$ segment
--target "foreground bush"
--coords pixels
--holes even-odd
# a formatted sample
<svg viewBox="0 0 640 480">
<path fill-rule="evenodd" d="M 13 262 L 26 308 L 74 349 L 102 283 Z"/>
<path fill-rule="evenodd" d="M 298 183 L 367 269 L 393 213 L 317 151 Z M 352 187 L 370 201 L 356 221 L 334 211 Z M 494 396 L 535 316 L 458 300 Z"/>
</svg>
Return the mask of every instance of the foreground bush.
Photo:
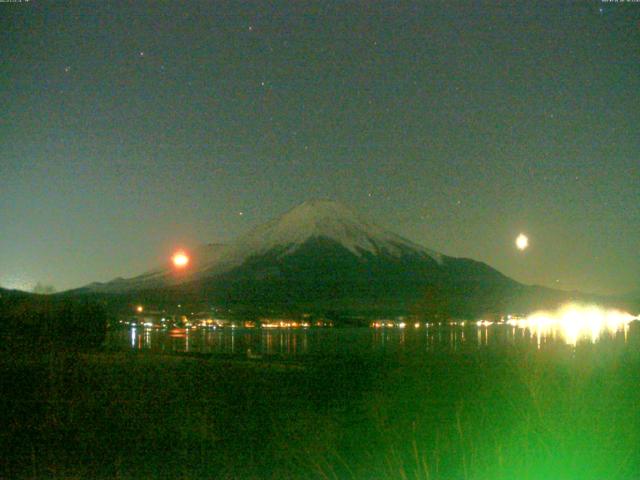
<svg viewBox="0 0 640 480">
<path fill-rule="evenodd" d="M 95 302 L 79 299 L 61 299 L 38 296 L 31 296 L 12 303 L 6 302 L 0 305 L 0 346 L 5 349 L 33 349 L 40 350 L 52 348 L 57 349 L 85 350 L 97 348 L 102 345 L 106 337 L 107 321 L 107 312 L 103 306 Z"/>
<path fill-rule="evenodd" d="M 587 346 L 574 350 L 529 353 L 507 350 L 499 354 L 480 351 L 473 354 L 430 355 L 417 358 L 323 358 L 297 364 L 260 362 L 224 362 L 187 357 L 139 353 L 55 353 L 16 360 L 16 356 L 0 355 L 0 457 L 0 478 L 71 478 L 365 479 L 584 480 L 635 479 L 640 468 L 640 356 L 635 347 L 618 353 Z"/>
</svg>

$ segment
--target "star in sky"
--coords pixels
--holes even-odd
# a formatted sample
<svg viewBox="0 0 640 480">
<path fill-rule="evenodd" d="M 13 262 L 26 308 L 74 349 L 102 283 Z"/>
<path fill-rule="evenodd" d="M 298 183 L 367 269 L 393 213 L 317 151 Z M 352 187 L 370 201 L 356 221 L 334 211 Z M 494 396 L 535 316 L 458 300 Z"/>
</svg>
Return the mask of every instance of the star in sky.
<svg viewBox="0 0 640 480">
<path fill-rule="evenodd" d="M 413 241 L 447 254 L 480 259 L 520 282 L 553 285 L 558 277 L 566 287 L 599 292 L 638 290 L 638 232 L 631 227 L 640 224 L 636 125 L 640 124 L 637 10 L 612 3 L 549 5 L 542 9 L 523 1 L 477 9 L 454 2 L 443 10 L 391 1 L 386 8 L 362 8 L 358 2 L 328 2 L 317 19 L 296 2 L 285 2 L 278 11 L 248 2 L 232 2 L 224 15 L 197 2 L 126 6 L 42 3 L 8 16 L 2 37 L 13 58 L 0 67 L 0 93 L 11 118 L 0 143 L 0 190 L 6 209 L 0 208 L 0 285 L 40 281 L 62 289 L 138 273 L 166 256 L 159 244 L 186 245 L 228 240 L 314 196 L 334 197 Z M 495 238 L 512 239 L 524 224 L 546 248 L 531 249 L 514 263 L 513 251 Z M 107 261 L 125 237 L 119 261 Z M 433 213 L 428 222 L 419 221 L 423 207 Z M 33 63 L 44 54 L 41 45 L 47 45 L 45 62 Z M 51 28 L 34 31 L 32 26 L 47 23 Z"/>
</svg>

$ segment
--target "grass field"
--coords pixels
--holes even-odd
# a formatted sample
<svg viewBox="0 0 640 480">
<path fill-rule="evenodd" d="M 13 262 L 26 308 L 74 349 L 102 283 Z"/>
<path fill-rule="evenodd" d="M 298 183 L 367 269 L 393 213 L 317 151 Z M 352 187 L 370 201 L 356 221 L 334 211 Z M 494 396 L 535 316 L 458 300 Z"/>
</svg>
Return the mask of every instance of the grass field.
<svg viewBox="0 0 640 480">
<path fill-rule="evenodd" d="M 640 470 L 640 355 L 632 349 L 614 352 L 598 345 L 541 352 L 516 350 L 430 355 L 419 358 L 343 356 L 311 358 L 296 362 L 234 361 L 143 353 L 92 352 L 1 353 L 0 358 L 1 478 L 158 478 L 479 479 L 633 479 Z"/>
</svg>

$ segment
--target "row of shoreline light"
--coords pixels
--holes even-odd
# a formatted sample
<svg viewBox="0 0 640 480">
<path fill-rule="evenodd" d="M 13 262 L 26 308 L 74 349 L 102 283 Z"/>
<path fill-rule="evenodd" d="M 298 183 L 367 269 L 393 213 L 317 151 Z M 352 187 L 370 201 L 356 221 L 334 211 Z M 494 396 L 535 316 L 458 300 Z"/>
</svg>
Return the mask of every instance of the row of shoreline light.
<svg viewBox="0 0 640 480">
<path fill-rule="evenodd" d="M 622 332 L 626 335 L 631 322 L 640 320 L 640 316 L 634 316 L 630 313 L 614 309 L 608 309 L 595 305 L 584 305 L 571 303 L 565 305 L 554 311 L 538 311 L 525 317 L 509 316 L 502 321 L 495 322 L 487 320 L 467 321 L 451 321 L 444 324 L 448 326 L 473 327 L 487 328 L 493 325 L 508 325 L 518 330 L 528 331 L 537 338 L 538 343 L 544 338 L 551 337 L 555 338 L 559 336 L 567 343 L 575 346 L 580 339 L 585 339 L 594 343 L 604 334 L 614 335 L 618 332 Z M 406 322 L 377 321 L 370 324 L 374 328 L 398 328 L 403 329 L 407 327 Z M 426 327 L 435 326 L 435 323 L 425 323 Z M 416 322 L 413 327 L 418 328 L 423 324 Z"/>
</svg>

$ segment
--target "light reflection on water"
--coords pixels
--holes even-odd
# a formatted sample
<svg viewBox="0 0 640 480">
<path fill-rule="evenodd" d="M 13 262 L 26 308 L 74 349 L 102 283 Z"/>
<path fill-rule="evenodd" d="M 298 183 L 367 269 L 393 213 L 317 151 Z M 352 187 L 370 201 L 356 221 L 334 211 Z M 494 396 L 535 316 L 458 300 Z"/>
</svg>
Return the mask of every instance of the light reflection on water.
<svg viewBox="0 0 640 480">
<path fill-rule="evenodd" d="M 205 329 L 189 330 L 182 336 L 172 336 L 165 330 L 149 328 L 111 331 L 108 338 L 108 345 L 115 348 L 164 352 L 181 352 L 236 355 L 257 358 L 264 356 L 294 357 L 304 355 L 325 355 L 349 353 L 387 353 L 412 355 L 429 352 L 442 353 L 462 353 L 485 349 L 499 349 L 513 347 L 526 349 L 579 348 L 584 345 L 601 344 L 623 348 L 631 345 L 640 346 L 640 325 L 636 322 L 624 324 L 619 329 L 605 328 L 597 332 L 566 332 L 566 326 L 520 324 L 512 323 L 481 326 L 472 324 L 453 326 L 448 325 L 401 329 L 395 328 L 365 328 L 269 329 L 225 329 L 211 330 Z"/>
<path fill-rule="evenodd" d="M 603 336 L 615 336 L 621 332 L 626 339 L 631 322 L 638 319 L 627 312 L 611 309 L 606 309 L 593 305 L 567 304 L 553 312 L 545 311 L 536 312 L 524 319 L 509 319 L 507 323 L 513 327 L 526 330 L 535 334 L 538 347 L 544 339 L 550 337 L 559 338 L 568 344 L 574 346 L 581 341 L 595 343 Z"/>
</svg>

